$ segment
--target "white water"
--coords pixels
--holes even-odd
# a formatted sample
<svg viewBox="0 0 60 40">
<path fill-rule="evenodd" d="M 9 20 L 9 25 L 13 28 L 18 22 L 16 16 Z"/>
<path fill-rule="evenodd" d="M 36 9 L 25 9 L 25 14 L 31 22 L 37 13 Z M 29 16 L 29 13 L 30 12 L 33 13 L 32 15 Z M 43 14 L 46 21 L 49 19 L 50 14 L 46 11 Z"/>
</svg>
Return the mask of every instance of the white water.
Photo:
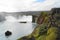
<svg viewBox="0 0 60 40">
<path fill-rule="evenodd" d="M 0 22 L 0 40 L 16 40 L 21 37 L 31 34 L 34 29 L 36 26 L 36 24 L 34 23 L 23 23 L 13 22 L 11 21 L 6 19 L 6 21 L 2 22 Z M 8 30 L 12 32 L 12 35 L 9 37 L 7 39 L 4 33 Z"/>
</svg>

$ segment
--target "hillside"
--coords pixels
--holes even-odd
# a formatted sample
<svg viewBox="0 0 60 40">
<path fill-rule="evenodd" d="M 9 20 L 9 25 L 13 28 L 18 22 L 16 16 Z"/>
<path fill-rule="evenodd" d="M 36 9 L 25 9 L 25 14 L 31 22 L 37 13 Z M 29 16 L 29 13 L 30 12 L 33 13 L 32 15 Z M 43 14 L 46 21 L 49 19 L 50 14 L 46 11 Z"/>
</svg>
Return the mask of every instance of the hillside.
<svg viewBox="0 0 60 40">
<path fill-rule="evenodd" d="M 37 24 L 38 24 L 34 31 L 33 30 L 32 34 L 28 35 L 29 36 L 24 36 L 24 37 L 17 39 L 20 40 L 60 40 L 60 13 L 54 13 L 54 10 L 51 14 L 45 13 L 47 12 L 42 12 L 38 18 L 37 20 Z"/>
</svg>

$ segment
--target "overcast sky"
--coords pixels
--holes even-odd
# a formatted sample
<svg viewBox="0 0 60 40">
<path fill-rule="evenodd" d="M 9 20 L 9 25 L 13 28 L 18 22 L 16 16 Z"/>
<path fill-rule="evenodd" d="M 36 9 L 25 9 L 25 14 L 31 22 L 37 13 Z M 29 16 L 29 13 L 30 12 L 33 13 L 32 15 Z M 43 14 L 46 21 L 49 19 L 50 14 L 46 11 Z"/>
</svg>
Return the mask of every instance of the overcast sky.
<svg viewBox="0 0 60 40">
<path fill-rule="evenodd" d="M 20 11 L 18 12 L 23 11 L 37 11 L 46 10 L 50 10 L 52 8 L 56 7 L 60 7 L 60 0 L 0 0 L 0 12 L 15 12 Z"/>
</svg>

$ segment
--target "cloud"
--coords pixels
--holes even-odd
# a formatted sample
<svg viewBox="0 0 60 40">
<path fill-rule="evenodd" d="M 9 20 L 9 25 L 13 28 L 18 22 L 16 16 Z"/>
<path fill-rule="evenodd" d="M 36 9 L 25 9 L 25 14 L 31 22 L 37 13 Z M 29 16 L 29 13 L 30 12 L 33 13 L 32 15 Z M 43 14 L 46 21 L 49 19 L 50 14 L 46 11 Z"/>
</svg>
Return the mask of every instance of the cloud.
<svg viewBox="0 0 60 40">
<path fill-rule="evenodd" d="M 6 12 L 10 12 L 23 11 L 38 11 L 45 10 L 49 10 L 54 7 L 60 7 L 60 0 L 46 0 L 43 2 L 36 2 L 36 0 L 0 0 L 0 12 L 5 11 Z"/>
<path fill-rule="evenodd" d="M 33 10 L 41 10 L 39 11 L 44 10 L 49 10 L 55 6 L 56 3 L 56 8 L 57 6 L 56 2 L 57 3 L 59 1 L 55 0 L 47 0 L 45 1 L 41 3 L 42 2 L 38 3 L 40 2 L 34 3 L 33 2 L 32 9 Z"/>
</svg>

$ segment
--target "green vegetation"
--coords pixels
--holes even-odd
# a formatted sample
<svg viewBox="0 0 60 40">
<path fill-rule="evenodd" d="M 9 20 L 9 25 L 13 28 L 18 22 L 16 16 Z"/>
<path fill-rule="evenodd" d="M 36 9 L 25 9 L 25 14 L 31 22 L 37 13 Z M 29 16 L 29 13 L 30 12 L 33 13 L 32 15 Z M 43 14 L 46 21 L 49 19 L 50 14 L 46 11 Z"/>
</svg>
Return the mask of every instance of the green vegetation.
<svg viewBox="0 0 60 40">
<path fill-rule="evenodd" d="M 42 12 L 38 18 L 37 23 L 38 24 L 34 31 L 33 30 L 32 34 L 29 35 L 18 39 L 19 40 L 57 40 L 58 34 L 57 35 L 58 31 L 58 27 L 59 23 L 57 21 L 55 17 L 55 13 L 54 15 L 45 13 L 46 12 Z"/>
<path fill-rule="evenodd" d="M 47 33 L 46 40 L 56 40 L 57 36 L 57 28 L 56 27 L 52 27 L 48 29 Z"/>
</svg>

